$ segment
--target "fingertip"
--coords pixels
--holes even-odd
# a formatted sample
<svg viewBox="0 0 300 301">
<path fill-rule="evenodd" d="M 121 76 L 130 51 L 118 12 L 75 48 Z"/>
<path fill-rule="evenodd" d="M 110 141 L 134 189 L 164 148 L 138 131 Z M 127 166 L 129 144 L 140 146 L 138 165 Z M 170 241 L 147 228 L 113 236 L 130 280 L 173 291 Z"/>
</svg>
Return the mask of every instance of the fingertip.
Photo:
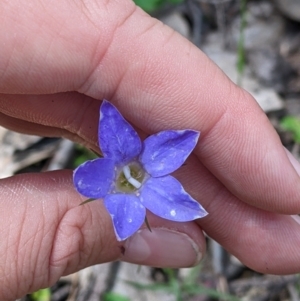
<svg viewBox="0 0 300 301">
<path fill-rule="evenodd" d="M 119 259 L 132 263 L 160 267 L 181 268 L 194 266 L 199 263 L 203 256 L 203 252 L 201 252 L 198 244 L 190 237 L 187 234 L 164 228 L 154 228 L 151 232 L 147 229 L 142 229 L 140 230 L 126 241 L 124 255 Z"/>
<path fill-rule="evenodd" d="M 148 218 L 151 230 L 144 226 L 136 233 L 125 242 L 124 247 L 125 252 L 120 258 L 120 260 L 137 264 L 160 267 L 164 267 L 179 268 L 195 266 L 201 261 L 205 253 L 206 245 L 205 238 L 201 229 L 195 222 L 184 222 L 182 223 L 170 221 L 159 218 L 148 212 Z"/>
<path fill-rule="evenodd" d="M 291 152 L 289 152 L 285 147 L 284 149 L 291 164 L 299 176 L 300 176 L 300 164 L 297 159 L 293 156 Z"/>
</svg>

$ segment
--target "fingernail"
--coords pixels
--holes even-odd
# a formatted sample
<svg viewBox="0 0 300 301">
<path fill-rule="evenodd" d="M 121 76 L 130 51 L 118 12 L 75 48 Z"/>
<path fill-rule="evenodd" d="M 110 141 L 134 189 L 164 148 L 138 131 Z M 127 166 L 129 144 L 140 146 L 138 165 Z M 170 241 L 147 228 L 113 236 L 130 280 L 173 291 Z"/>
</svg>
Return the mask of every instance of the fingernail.
<svg viewBox="0 0 300 301">
<path fill-rule="evenodd" d="M 299 224 L 300 224 L 300 216 L 296 215 L 291 215 L 292 218 Z"/>
<path fill-rule="evenodd" d="M 137 264 L 149 265 L 159 267 L 168 267 L 173 268 L 188 267 L 196 265 L 202 258 L 202 254 L 200 251 L 198 246 L 188 235 L 167 229 L 159 228 L 154 228 L 151 233 L 148 229 L 141 229 L 134 235 L 127 240 L 124 246 L 125 250 L 124 255 L 121 260 Z"/>
<path fill-rule="evenodd" d="M 285 148 L 285 150 L 287 154 L 289 160 L 300 177 L 300 164 L 294 156 Z"/>
</svg>

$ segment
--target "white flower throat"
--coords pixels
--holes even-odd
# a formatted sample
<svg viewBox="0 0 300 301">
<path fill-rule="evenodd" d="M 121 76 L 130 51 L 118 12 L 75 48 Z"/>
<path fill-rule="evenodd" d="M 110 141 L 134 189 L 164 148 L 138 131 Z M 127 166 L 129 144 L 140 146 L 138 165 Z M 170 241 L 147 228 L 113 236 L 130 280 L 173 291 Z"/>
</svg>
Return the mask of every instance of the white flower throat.
<svg viewBox="0 0 300 301">
<path fill-rule="evenodd" d="M 144 170 L 138 162 L 134 161 L 126 165 L 122 168 L 117 176 L 116 186 L 117 188 L 120 192 L 131 193 L 137 190 L 141 187 L 146 174 Z"/>
<path fill-rule="evenodd" d="M 137 189 L 139 189 L 141 187 L 141 183 L 136 179 L 131 176 L 131 171 L 129 166 L 127 165 L 123 167 L 123 174 L 124 174 L 127 181 Z"/>
</svg>

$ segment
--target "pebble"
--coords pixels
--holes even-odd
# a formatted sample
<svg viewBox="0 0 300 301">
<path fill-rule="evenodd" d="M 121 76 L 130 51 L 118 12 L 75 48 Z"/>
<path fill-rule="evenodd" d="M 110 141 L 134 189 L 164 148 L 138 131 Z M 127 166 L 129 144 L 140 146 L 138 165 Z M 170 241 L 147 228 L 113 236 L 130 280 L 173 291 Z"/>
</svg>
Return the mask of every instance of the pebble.
<svg viewBox="0 0 300 301">
<path fill-rule="evenodd" d="M 279 11 L 287 17 L 295 21 L 296 21 L 300 22 L 300 1 L 298 0 L 276 0 L 274 1 Z"/>
</svg>

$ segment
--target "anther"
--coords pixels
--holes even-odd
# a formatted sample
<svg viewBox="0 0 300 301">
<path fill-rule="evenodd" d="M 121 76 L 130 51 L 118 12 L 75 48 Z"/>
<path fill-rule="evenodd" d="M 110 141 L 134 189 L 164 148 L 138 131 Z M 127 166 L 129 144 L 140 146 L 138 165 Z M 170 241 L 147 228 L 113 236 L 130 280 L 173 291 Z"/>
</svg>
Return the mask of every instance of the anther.
<svg viewBox="0 0 300 301">
<path fill-rule="evenodd" d="M 131 173 L 130 169 L 128 165 L 127 165 L 123 167 L 123 171 L 124 175 L 128 182 L 132 185 L 137 189 L 141 187 L 141 183 L 135 179 L 136 178 L 131 177 Z"/>
</svg>

